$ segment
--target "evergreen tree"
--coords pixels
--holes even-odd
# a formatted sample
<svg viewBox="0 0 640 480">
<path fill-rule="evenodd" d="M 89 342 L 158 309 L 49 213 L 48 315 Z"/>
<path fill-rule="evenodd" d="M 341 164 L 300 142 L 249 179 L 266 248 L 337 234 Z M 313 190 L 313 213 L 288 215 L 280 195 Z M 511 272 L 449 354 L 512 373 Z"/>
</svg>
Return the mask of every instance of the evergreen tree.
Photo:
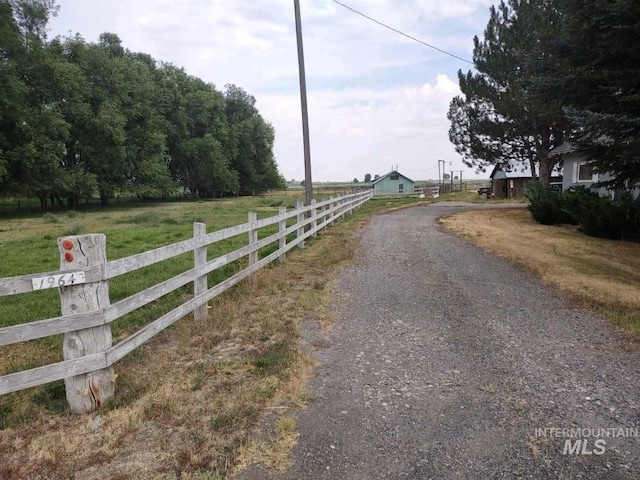
<svg viewBox="0 0 640 480">
<path fill-rule="evenodd" d="M 640 51 L 637 47 L 640 36 L 640 3 L 636 0 L 559 0 L 558 7 L 564 15 L 563 35 L 549 46 L 564 62 L 561 69 L 556 73 L 556 87 L 563 91 L 568 99 L 566 113 L 572 125 L 572 138 L 577 145 L 592 161 L 597 171 L 613 173 L 613 178 L 607 183 L 611 186 L 625 189 L 640 182 Z"/>
<path fill-rule="evenodd" d="M 556 161 L 548 157 L 550 150 L 562 143 L 567 125 L 559 102 L 544 95 L 538 86 L 537 77 L 555 68 L 556 58 L 543 49 L 543 38 L 553 35 L 559 26 L 558 13 L 550 0 L 507 0 L 490 9 L 490 18 L 482 39 L 474 38 L 474 62 L 477 72 L 459 73 L 459 83 L 463 95 L 452 100 L 448 117 L 451 122 L 450 138 L 466 164 L 482 170 L 491 165 L 509 165 L 516 168 L 523 164 L 529 165 L 534 175 L 537 165 L 541 183 L 547 187 Z"/>
</svg>

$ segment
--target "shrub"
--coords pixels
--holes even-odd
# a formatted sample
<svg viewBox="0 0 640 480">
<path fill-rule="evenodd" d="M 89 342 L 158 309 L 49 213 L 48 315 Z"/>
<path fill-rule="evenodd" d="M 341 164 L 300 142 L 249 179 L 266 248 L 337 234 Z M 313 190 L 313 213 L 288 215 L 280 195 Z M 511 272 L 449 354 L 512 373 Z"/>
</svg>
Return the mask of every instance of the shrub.
<svg viewBox="0 0 640 480">
<path fill-rule="evenodd" d="M 599 209 L 601 200 L 598 195 L 582 187 L 571 187 L 566 191 L 562 193 L 562 211 L 563 223 L 576 224 L 580 224 L 582 220 L 588 211 L 594 209 Z"/>
<path fill-rule="evenodd" d="M 621 211 L 622 238 L 631 241 L 640 242 L 640 196 L 634 200 L 630 195 L 625 195 L 619 203 Z"/>
<path fill-rule="evenodd" d="M 527 195 L 531 203 L 529 208 L 534 218 L 539 222 L 544 224 L 563 223 L 578 224 L 587 235 L 605 238 L 640 242 L 640 199 L 635 200 L 628 194 L 622 196 L 619 200 L 613 201 L 607 197 L 603 197 L 582 187 L 572 187 L 560 196 L 547 191 L 538 184 L 532 184 L 529 189 Z"/>
<path fill-rule="evenodd" d="M 555 224 L 559 222 L 562 216 L 562 203 L 561 196 L 544 187 L 538 182 L 530 182 L 527 188 L 526 196 L 530 203 L 528 208 L 535 220 L 542 224 L 549 225 Z"/>
<path fill-rule="evenodd" d="M 59 223 L 60 221 L 58 217 L 50 212 L 48 212 L 43 215 L 43 221 L 46 223 Z"/>
</svg>

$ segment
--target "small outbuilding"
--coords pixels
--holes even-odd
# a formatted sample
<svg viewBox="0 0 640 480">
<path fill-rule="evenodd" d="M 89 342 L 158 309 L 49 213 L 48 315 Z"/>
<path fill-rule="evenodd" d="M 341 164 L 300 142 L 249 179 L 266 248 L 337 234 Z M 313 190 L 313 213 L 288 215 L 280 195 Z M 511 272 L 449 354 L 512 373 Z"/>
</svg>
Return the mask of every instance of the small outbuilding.
<svg viewBox="0 0 640 480">
<path fill-rule="evenodd" d="M 414 192 L 414 188 L 417 183 L 395 170 L 394 170 L 380 177 L 372 182 L 374 192 L 374 196 L 395 195 L 412 195 Z"/>
<path fill-rule="evenodd" d="M 494 197 L 504 199 L 520 197 L 524 196 L 527 186 L 532 180 L 531 168 L 527 164 L 522 164 L 517 166 L 495 166 L 490 176 L 492 183 L 492 191 Z M 562 182 L 562 174 L 555 169 L 551 178 L 551 183 Z"/>
<path fill-rule="evenodd" d="M 529 166 L 525 165 L 521 165 L 517 167 L 496 165 L 493 170 L 490 176 L 492 183 L 493 197 L 505 199 L 509 198 L 520 197 L 525 194 L 527 184 L 532 180 L 532 175 Z"/>
</svg>

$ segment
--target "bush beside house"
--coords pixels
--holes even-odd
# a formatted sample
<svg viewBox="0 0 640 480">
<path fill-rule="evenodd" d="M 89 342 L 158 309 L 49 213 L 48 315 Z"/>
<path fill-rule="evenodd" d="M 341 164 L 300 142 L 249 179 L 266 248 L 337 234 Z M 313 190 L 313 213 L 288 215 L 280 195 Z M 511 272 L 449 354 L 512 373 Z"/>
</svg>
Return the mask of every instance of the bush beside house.
<svg viewBox="0 0 640 480">
<path fill-rule="evenodd" d="M 622 195 L 620 199 L 614 201 L 608 197 L 603 197 L 582 187 L 573 187 L 561 194 L 553 192 L 543 187 L 538 182 L 532 182 L 529 187 L 526 195 L 530 202 L 529 209 L 534 219 L 544 225 L 561 224 L 571 224 L 578 225 L 587 235 L 611 239 L 620 239 L 628 241 L 640 242 L 640 198 L 633 199 L 631 195 Z"/>
</svg>

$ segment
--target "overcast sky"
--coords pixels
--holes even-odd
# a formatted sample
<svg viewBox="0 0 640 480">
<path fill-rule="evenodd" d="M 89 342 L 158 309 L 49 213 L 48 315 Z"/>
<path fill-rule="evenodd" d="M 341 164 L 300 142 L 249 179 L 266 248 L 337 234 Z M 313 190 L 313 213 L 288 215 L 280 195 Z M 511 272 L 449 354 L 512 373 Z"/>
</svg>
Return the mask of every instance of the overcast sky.
<svg viewBox="0 0 640 480">
<path fill-rule="evenodd" d="M 310 123 L 312 172 L 314 181 L 349 181 L 356 177 L 362 180 L 366 173 L 383 175 L 397 164 L 402 173 L 416 180 L 438 177 L 438 158 L 447 161 L 447 170 L 464 170 L 463 179 L 474 175 L 473 170 L 466 168 L 448 139 L 449 123 L 446 116 L 450 99 L 458 93 L 457 71 L 471 66 L 385 29 L 328 0 L 301 0 Z M 50 37 L 79 32 L 87 41 L 96 42 L 99 34 L 106 31 L 118 34 L 126 48 L 147 53 L 158 59 L 184 67 L 187 72 L 215 85 L 221 91 L 228 82 L 240 86 L 256 98 L 259 111 L 275 127 L 276 137 L 274 152 L 280 169 L 288 180 L 304 178 L 299 87 L 293 0 L 58 0 L 61 12 L 51 23 Z M 342 0 L 347 5 L 424 41 L 464 58 L 471 58 L 474 35 L 482 36 L 493 0 Z"/>
</svg>

